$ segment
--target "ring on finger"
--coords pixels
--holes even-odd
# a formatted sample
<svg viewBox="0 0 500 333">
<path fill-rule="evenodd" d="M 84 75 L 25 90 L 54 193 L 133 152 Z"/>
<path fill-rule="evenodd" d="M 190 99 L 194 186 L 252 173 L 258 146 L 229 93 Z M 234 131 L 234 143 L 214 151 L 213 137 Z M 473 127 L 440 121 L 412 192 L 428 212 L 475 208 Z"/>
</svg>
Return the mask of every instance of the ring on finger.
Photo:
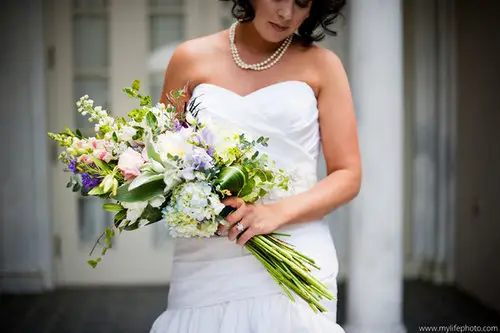
<svg viewBox="0 0 500 333">
<path fill-rule="evenodd" d="M 240 222 L 239 221 L 236 225 L 236 229 L 239 231 L 243 231 L 244 229 L 244 227 L 242 223 Z"/>
</svg>

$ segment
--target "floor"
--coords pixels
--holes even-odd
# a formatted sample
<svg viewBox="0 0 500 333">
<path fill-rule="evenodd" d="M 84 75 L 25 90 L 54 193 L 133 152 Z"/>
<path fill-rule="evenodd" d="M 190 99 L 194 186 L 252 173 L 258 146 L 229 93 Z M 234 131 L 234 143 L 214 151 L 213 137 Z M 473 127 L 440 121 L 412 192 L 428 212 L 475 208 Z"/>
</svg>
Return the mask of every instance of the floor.
<svg viewBox="0 0 500 333">
<path fill-rule="evenodd" d="M 164 287 L 150 287 L 122 288 L 108 288 L 64 289 L 41 295 L 0 295 L 0 332 L 7 333 L 131 333 L 147 332 L 155 318 L 164 310 L 168 288 Z M 455 325 L 487 325 L 500 327 L 500 315 L 486 308 L 472 298 L 452 287 L 440 287 L 420 281 L 406 281 L 404 288 L 404 321 L 408 333 L 422 332 L 422 326 Z M 338 316 L 341 324 L 345 324 L 345 302 L 340 304 Z M 344 294 L 346 286 L 342 283 L 339 287 L 339 297 Z"/>
</svg>

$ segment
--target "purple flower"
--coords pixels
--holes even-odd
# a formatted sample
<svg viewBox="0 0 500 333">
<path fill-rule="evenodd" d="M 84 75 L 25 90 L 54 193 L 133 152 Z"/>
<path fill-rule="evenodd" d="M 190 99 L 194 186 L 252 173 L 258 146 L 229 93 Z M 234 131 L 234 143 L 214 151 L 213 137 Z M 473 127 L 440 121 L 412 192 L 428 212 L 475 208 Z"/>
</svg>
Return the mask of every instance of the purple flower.
<svg viewBox="0 0 500 333">
<path fill-rule="evenodd" d="M 213 147 L 209 147 L 207 150 L 207 154 L 211 157 L 213 158 L 214 156 L 214 149 Z"/>
<path fill-rule="evenodd" d="M 79 173 L 77 169 L 77 161 L 72 159 L 68 165 L 68 169 L 76 175 L 76 174 L 81 174 L 82 184 L 85 188 L 85 189 L 90 190 L 95 187 L 99 185 L 102 182 L 103 178 L 98 175 L 91 175 L 88 173 Z"/>
<path fill-rule="evenodd" d="M 97 186 L 102 182 L 103 178 L 96 175 L 94 175 L 92 176 L 87 173 L 83 173 L 82 175 L 81 173 L 82 182 L 83 186 L 88 190 L 89 190 Z"/>
<path fill-rule="evenodd" d="M 211 146 L 213 146 L 215 142 L 215 136 L 213 132 L 207 127 L 204 127 L 201 132 L 202 137 L 206 144 L 206 145 Z"/>
<path fill-rule="evenodd" d="M 192 152 L 186 156 L 186 160 L 192 169 L 197 170 L 205 170 L 213 166 L 213 160 L 211 156 L 203 149 L 196 147 L 194 147 Z"/>
<path fill-rule="evenodd" d="M 76 160 L 71 160 L 69 164 L 68 165 L 68 169 L 74 173 L 75 174 L 77 174 L 78 173 L 76 165 L 77 164 Z"/>
<path fill-rule="evenodd" d="M 199 136 L 195 136 L 193 139 L 193 141 L 197 144 L 201 146 L 202 144 L 202 142 Z"/>
<path fill-rule="evenodd" d="M 174 119 L 173 122 L 174 126 L 174 130 L 177 131 L 177 132 L 182 130 L 183 128 L 183 127 L 179 121 L 177 120 L 179 119 Z"/>
</svg>

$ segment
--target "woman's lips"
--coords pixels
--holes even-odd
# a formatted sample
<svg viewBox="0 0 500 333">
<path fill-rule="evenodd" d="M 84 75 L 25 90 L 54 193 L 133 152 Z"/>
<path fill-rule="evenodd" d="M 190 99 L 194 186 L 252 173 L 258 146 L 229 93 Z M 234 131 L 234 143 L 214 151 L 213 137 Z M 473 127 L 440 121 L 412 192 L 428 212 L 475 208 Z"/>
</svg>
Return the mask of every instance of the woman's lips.
<svg viewBox="0 0 500 333">
<path fill-rule="evenodd" d="M 272 27 L 276 30 L 280 32 L 284 32 L 284 31 L 288 30 L 288 27 L 284 26 L 282 26 L 278 24 L 271 22 L 269 22 Z"/>
</svg>

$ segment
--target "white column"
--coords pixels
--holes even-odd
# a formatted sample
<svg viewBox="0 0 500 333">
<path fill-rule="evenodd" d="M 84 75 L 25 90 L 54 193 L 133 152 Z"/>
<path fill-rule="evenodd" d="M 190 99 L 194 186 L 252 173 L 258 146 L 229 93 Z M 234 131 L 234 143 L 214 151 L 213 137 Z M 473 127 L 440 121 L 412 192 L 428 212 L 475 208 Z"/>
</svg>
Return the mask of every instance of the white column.
<svg viewBox="0 0 500 333">
<path fill-rule="evenodd" d="M 438 179 L 437 170 L 437 127 L 438 123 L 437 112 L 437 99 L 438 95 L 437 76 L 438 61 L 437 50 L 436 7 L 433 0 L 415 0 L 410 2 L 413 13 L 412 39 L 413 50 L 412 54 L 413 76 L 412 122 L 413 132 L 412 139 L 413 143 L 412 190 L 411 220 L 412 224 L 412 256 L 417 266 L 418 274 L 430 275 L 428 271 L 434 271 L 434 259 L 436 251 L 437 205 L 437 183 Z"/>
<path fill-rule="evenodd" d="M 0 72 L 2 76 L 0 95 L 2 106 L 0 113 L 0 140 L 5 143 L 2 148 L 3 156 L 0 177 L 0 292 L 39 292 L 53 287 L 52 262 L 52 237 L 50 199 L 46 194 L 49 188 L 48 151 L 47 129 L 45 120 L 46 112 L 43 30 L 43 9 L 41 0 L 29 1 L 2 1 L 2 24 L 4 28 L 0 37 L 0 44 L 10 46 L 3 49 L 0 55 Z"/>
<path fill-rule="evenodd" d="M 351 0 L 348 19 L 349 31 L 349 73 L 359 125 L 359 134 L 363 167 L 363 180 L 361 192 L 358 197 L 352 204 L 352 213 L 350 225 L 350 258 L 347 303 L 347 319 L 346 332 L 351 333 L 393 333 L 405 331 L 402 319 L 403 247 L 403 169 L 404 165 L 403 144 L 403 100 L 402 5 L 400 0 Z"/>
</svg>

